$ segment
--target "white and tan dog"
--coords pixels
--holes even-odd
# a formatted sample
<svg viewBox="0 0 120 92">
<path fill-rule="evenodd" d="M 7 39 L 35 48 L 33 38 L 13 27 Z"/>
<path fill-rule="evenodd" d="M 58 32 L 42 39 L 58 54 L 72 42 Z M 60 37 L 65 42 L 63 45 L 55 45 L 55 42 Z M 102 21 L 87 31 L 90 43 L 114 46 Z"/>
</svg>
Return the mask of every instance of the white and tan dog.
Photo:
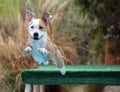
<svg viewBox="0 0 120 92">
<path fill-rule="evenodd" d="M 66 71 L 63 57 L 61 53 L 57 47 L 51 40 L 47 33 L 47 26 L 49 23 L 52 17 L 50 14 L 46 13 L 43 14 L 45 15 L 41 16 L 43 17 L 39 19 L 35 19 L 33 15 L 34 14 L 29 11 L 27 11 L 26 16 L 28 23 L 28 31 L 30 36 L 29 41 L 29 46 L 25 48 L 25 52 L 28 57 L 31 53 L 35 61 L 39 64 L 44 64 L 46 65 L 50 62 L 47 60 L 52 60 L 57 67 L 59 68 L 62 75 L 66 75 L 65 74 Z"/>
</svg>

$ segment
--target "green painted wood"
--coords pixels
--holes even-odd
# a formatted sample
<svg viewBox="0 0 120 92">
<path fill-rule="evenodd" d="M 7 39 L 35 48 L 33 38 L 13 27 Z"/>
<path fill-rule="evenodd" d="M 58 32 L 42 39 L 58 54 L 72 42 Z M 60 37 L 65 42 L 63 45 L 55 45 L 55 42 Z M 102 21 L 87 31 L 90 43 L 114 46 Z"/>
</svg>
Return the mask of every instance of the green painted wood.
<svg viewBox="0 0 120 92">
<path fill-rule="evenodd" d="M 33 85 L 38 85 L 42 84 L 45 85 L 45 84 L 50 85 L 57 84 L 55 85 L 60 84 L 90 84 L 107 85 L 120 85 L 120 66 L 116 65 L 66 65 L 66 67 L 67 71 L 65 75 L 61 75 L 61 73 L 60 73 L 58 68 L 54 65 L 48 65 L 46 66 L 42 65 L 37 68 L 35 69 L 26 70 L 22 71 L 21 78 L 22 76 L 22 81 L 23 83 L 27 83 Z"/>
</svg>

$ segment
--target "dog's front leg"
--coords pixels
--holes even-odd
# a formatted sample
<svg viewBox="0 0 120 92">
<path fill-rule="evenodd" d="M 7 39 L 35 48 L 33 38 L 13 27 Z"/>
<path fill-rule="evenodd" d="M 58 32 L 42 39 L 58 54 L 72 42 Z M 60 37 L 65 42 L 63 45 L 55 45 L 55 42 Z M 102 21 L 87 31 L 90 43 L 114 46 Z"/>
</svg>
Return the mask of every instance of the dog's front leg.
<svg viewBox="0 0 120 92">
<path fill-rule="evenodd" d="M 40 53 L 45 57 L 47 57 L 48 53 L 47 49 L 43 48 L 39 48 L 36 50 Z"/>
<path fill-rule="evenodd" d="M 48 56 L 49 52 L 46 48 L 38 48 L 37 51 L 42 55 L 44 59 L 43 63 L 44 65 L 48 65 L 49 64 L 48 60 Z"/>
<path fill-rule="evenodd" d="M 29 56 L 32 52 L 32 48 L 31 47 L 27 47 L 26 46 L 25 51 L 26 56 Z"/>
</svg>

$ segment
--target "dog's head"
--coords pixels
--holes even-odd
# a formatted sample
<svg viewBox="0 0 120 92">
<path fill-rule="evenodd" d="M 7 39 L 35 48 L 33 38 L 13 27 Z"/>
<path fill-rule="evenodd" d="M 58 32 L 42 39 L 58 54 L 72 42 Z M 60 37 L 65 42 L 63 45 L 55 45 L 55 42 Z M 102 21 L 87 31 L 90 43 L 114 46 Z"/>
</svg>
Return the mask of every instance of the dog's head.
<svg viewBox="0 0 120 92">
<path fill-rule="evenodd" d="M 32 12 L 28 11 L 26 13 L 26 17 L 28 24 L 28 31 L 30 35 L 31 38 L 35 40 L 40 40 L 46 33 L 46 27 L 50 20 L 51 20 L 52 17 L 53 16 L 47 13 L 44 13 L 42 17 L 43 18 L 37 19 L 35 19 Z"/>
</svg>

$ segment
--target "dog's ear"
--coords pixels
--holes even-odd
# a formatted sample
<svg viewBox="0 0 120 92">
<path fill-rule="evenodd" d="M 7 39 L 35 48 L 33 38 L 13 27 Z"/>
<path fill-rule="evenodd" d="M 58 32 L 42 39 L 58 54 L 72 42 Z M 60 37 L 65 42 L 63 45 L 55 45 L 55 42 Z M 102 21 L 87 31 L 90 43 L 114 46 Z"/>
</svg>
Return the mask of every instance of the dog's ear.
<svg viewBox="0 0 120 92">
<path fill-rule="evenodd" d="M 43 22 L 47 25 L 50 21 L 52 19 L 52 15 L 48 14 L 50 13 L 45 12 L 42 17 Z"/>
<path fill-rule="evenodd" d="M 26 18 L 27 22 L 30 22 L 34 17 L 34 15 L 31 11 L 27 10 L 26 11 Z"/>
</svg>

